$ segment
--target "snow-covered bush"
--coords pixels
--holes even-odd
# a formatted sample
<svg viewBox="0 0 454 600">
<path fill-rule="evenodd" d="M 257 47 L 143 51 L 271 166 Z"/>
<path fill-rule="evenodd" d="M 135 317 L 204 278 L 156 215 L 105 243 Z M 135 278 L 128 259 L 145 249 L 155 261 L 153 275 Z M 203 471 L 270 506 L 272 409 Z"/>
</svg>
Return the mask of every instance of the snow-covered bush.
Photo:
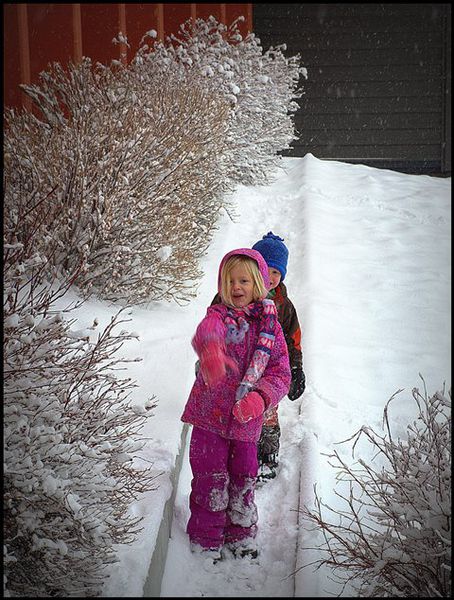
<svg viewBox="0 0 454 600">
<path fill-rule="evenodd" d="M 337 469 L 339 479 L 349 485 L 349 494 L 335 492 L 346 504 L 346 510 L 336 510 L 321 502 L 315 490 L 315 509 L 305 507 L 302 512 L 305 521 L 323 533 L 324 542 L 320 547 L 323 557 L 315 562 L 318 568 L 324 565 L 329 566 L 338 582 L 351 585 L 358 590 L 360 597 L 451 597 L 451 392 L 447 398 L 444 387 L 429 398 L 426 389 L 423 396 L 416 387 L 412 393 L 418 407 L 418 418 L 407 426 L 407 436 L 405 440 L 393 438 L 388 417 L 388 401 L 384 413 L 385 433 L 381 435 L 364 426 L 346 442 L 354 440 L 353 450 L 361 437 L 373 447 L 373 461 L 381 460 L 382 466 L 377 466 L 358 458 L 357 465 L 349 466 L 336 450 L 331 456 L 331 465 Z M 322 514 L 325 508 L 335 517 L 331 519 Z"/>
<path fill-rule="evenodd" d="M 157 73 L 144 85 L 140 70 L 127 67 L 92 65 L 88 58 L 79 65 L 69 65 L 66 71 L 57 63 L 41 74 L 41 85 L 23 86 L 39 111 L 39 119 L 30 113 L 7 112 L 5 134 L 5 207 L 12 217 L 21 210 L 26 221 L 38 224 L 40 234 L 35 236 L 36 252 L 45 249 L 51 237 L 59 240 L 55 255 L 49 257 L 53 271 L 65 277 L 81 264 L 76 283 L 86 295 L 95 290 L 104 299 L 137 303 L 166 298 L 185 300 L 194 293 L 194 283 L 201 275 L 198 262 L 208 245 L 228 188 L 222 159 L 229 107 L 220 96 L 181 73 Z"/>
<path fill-rule="evenodd" d="M 56 62 L 40 75 L 40 84 L 21 86 L 32 99 L 34 113 L 5 112 L 5 211 L 12 216 L 22 211 L 24 225 L 38 226 L 35 251 L 41 252 L 53 237 L 59 241 L 54 255 L 49 256 L 49 276 L 66 276 L 78 269 L 76 283 L 85 295 L 94 292 L 106 300 L 139 303 L 160 299 L 186 300 L 193 295 L 200 273 L 199 260 L 209 246 L 221 207 L 229 209 L 227 193 L 238 183 L 264 183 L 279 160 L 278 151 L 287 148 L 294 137 L 292 113 L 296 108 L 297 84 L 303 69 L 299 67 L 299 56 L 285 58 L 281 47 L 264 52 L 253 33 L 242 39 L 236 21 L 228 28 L 211 17 L 182 25 L 180 35 L 150 47 L 144 43 L 130 64 L 93 65 L 88 57 L 77 66 L 70 64 L 66 70 Z"/>
<path fill-rule="evenodd" d="M 115 331 L 125 321 L 118 312 L 97 339 L 93 331 L 96 323 L 85 331 L 73 331 L 74 319 L 68 318 L 76 304 L 60 310 L 54 309 L 57 298 L 61 301 L 71 281 L 47 283 L 47 256 L 33 249 L 33 229 L 30 223 L 22 243 L 17 241 L 17 228 L 7 223 L 5 227 L 4 250 L 4 467 L 3 490 L 4 551 L 4 590 L 6 595 L 36 597 L 99 596 L 104 567 L 115 560 L 114 544 L 131 542 L 140 526 L 140 520 L 127 512 L 132 499 L 146 489 L 152 489 L 153 474 L 150 466 L 142 467 L 137 453 L 143 445 L 139 433 L 153 406 L 153 397 L 142 407 L 132 406 L 128 397 L 135 383 L 128 378 L 119 378 L 116 373 L 126 361 L 115 356 L 121 346 L 133 336 L 124 331 Z M 57 243 L 49 241 L 48 255 L 58 250 Z"/>
<path fill-rule="evenodd" d="M 171 35 L 166 42 L 156 42 L 142 46 L 132 64 L 138 61 L 145 74 L 148 68 L 153 74 L 157 68 L 166 73 L 186 71 L 201 81 L 208 81 L 212 88 L 221 92 L 229 103 L 231 111 L 227 136 L 227 148 L 226 159 L 231 180 L 245 185 L 266 183 L 280 160 L 279 151 L 289 148 L 291 142 L 296 138 L 293 121 L 293 114 L 298 107 L 296 100 L 302 93 L 299 83 L 300 78 L 306 75 L 306 69 L 300 66 L 300 56 L 284 57 L 285 45 L 277 46 L 264 52 L 259 40 L 252 32 L 243 38 L 237 26 L 242 17 L 228 26 L 219 22 L 212 16 L 206 19 L 189 20 L 181 26 L 177 35 Z M 151 31 L 148 36 L 153 37 L 155 32 Z"/>
</svg>

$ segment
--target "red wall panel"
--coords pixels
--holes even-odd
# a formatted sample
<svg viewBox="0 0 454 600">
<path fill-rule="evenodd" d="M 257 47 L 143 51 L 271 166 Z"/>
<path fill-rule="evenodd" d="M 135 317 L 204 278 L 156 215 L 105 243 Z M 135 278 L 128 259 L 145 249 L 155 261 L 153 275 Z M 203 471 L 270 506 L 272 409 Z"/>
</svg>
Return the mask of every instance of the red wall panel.
<svg viewBox="0 0 454 600">
<path fill-rule="evenodd" d="M 131 47 L 128 51 L 128 59 L 131 59 L 136 53 L 139 47 L 140 42 L 145 33 L 151 29 L 158 30 L 157 17 L 155 5 L 151 3 L 145 4 L 130 3 L 125 5 L 126 13 L 126 34 Z"/>
<path fill-rule="evenodd" d="M 123 50 L 120 45 L 112 43 L 113 38 L 117 37 L 120 30 L 125 34 L 131 47 L 126 53 L 126 59 L 130 60 L 135 54 L 144 34 L 151 29 L 155 29 L 160 37 L 178 32 L 180 25 L 192 17 L 205 18 L 211 15 L 228 25 L 241 14 L 248 19 L 239 28 L 244 35 L 252 26 L 252 4 L 143 3 L 90 3 L 70 4 L 10 3 L 3 5 L 4 33 L 4 104 L 8 106 L 19 106 L 25 102 L 25 96 L 18 87 L 19 83 L 38 83 L 40 71 L 46 70 L 49 62 L 59 62 L 64 66 L 71 60 L 76 63 L 83 56 L 88 56 L 95 62 L 110 64 L 112 59 L 119 59 Z"/>
<path fill-rule="evenodd" d="M 212 4 L 206 3 L 208 4 L 197 4 L 196 9 L 196 17 L 199 18 L 206 19 L 210 16 L 214 17 L 219 21 L 221 21 L 221 4 Z"/>
<path fill-rule="evenodd" d="M 3 80 L 4 102 L 4 106 L 20 106 L 22 101 L 22 93 L 18 86 L 21 80 L 20 71 L 20 62 L 18 57 L 19 45 L 18 19 L 16 7 L 10 4 L 3 5 L 3 42 L 4 46 L 3 59 Z"/>
<path fill-rule="evenodd" d="M 253 4 L 237 4 L 225 3 L 226 15 L 226 23 L 229 25 L 236 19 L 240 16 L 244 16 L 245 21 L 239 25 L 240 32 L 244 36 L 250 31 L 252 31 L 252 10 Z"/>
<path fill-rule="evenodd" d="M 174 3 L 164 3 L 164 35 L 166 37 L 173 33 L 178 33 L 181 24 L 188 20 L 191 16 L 191 5 L 188 3 L 184 4 Z"/>
<path fill-rule="evenodd" d="M 101 4 L 96 4 L 89 3 L 80 5 L 81 9 L 82 39 L 82 55 L 92 58 L 93 62 L 100 62 L 104 64 L 110 64 L 112 59 L 120 60 L 120 46 L 112 43 L 113 38 L 117 37 L 120 30 L 119 13 L 119 5 L 111 3 Z"/>
<path fill-rule="evenodd" d="M 33 82 L 37 82 L 37 76 L 41 71 L 47 70 L 49 62 L 59 62 L 66 65 L 73 57 L 73 49 L 72 6 L 68 4 L 27 4 L 30 57 L 30 70 Z"/>
</svg>

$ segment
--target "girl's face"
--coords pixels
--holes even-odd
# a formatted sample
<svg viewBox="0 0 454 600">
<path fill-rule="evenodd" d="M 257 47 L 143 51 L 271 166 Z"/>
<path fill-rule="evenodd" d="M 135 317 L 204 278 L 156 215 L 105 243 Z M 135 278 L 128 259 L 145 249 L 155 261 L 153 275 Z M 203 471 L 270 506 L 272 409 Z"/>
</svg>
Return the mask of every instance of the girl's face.
<svg viewBox="0 0 454 600">
<path fill-rule="evenodd" d="M 268 269 L 270 282 L 270 289 L 275 289 L 278 285 L 279 284 L 281 279 L 281 275 L 280 271 L 274 268 L 269 267 Z"/>
<path fill-rule="evenodd" d="M 238 264 L 230 270 L 229 284 L 230 288 L 229 289 L 233 304 L 237 308 L 242 308 L 253 302 L 253 292 L 254 286 L 252 278 L 244 265 Z"/>
</svg>

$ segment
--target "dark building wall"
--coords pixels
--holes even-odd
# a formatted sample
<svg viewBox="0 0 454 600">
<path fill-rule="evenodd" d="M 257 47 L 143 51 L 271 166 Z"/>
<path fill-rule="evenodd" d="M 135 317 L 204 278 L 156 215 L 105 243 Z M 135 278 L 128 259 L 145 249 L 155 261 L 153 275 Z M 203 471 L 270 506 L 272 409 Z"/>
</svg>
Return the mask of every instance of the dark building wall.
<svg viewBox="0 0 454 600">
<path fill-rule="evenodd" d="M 189 18 L 214 16 L 228 25 L 240 15 L 247 17 L 241 32 L 253 30 L 260 38 L 265 49 L 279 43 L 287 43 L 287 55 L 300 53 L 309 75 L 295 121 L 299 136 L 288 155 L 302 156 L 309 152 L 320 158 L 329 158 L 387 167 L 410 172 L 451 173 L 451 9 L 449 4 L 302 4 L 88 3 L 82 4 L 6 3 L 3 7 L 4 57 L 4 105 L 31 107 L 30 99 L 20 91 L 19 83 L 38 83 L 38 76 L 53 60 L 65 64 L 70 60 L 77 63 L 84 55 L 106 64 L 113 59 L 128 61 L 134 55 L 145 32 L 155 28 L 160 39 L 178 30 L 179 25 Z M 131 46 L 113 45 L 112 40 L 121 31 L 125 33 Z"/>
<path fill-rule="evenodd" d="M 254 4 L 254 30 L 265 48 L 282 43 L 287 43 L 287 55 L 301 54 L 302 64 L 308 68 L 308 78 L 304 85 L 305 94 L 299 102 L 300 108 L 294 118 L 299 136 L 288 155 L 303 156 L 309 152 L 318 157 L 354 162 L 418 173 L 451 173 L 450 63 L 451 41 L 450 4 L 350 4 Z"/>
</svg>

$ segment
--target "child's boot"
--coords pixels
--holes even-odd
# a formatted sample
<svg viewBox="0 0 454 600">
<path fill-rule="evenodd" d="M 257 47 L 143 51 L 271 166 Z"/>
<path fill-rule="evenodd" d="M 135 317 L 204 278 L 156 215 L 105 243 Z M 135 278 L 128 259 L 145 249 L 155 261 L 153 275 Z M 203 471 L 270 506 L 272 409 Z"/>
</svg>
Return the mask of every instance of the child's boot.
<svg viewBox="0 0 454 600">
<path fill-rule="evenodd" d="M 195 554 L 199 554 L 202 558 L 209 559 L 214 565 L 222 559 L 221 548 L 204 548 L 197 543 L 191 542 L 190 547 L 191 552 Z"/>
<path fill-rule="evenodd" d="M 253 540 L 249 541 L 245 540 L 240 542 L 231 543 L 227 545 L 229 551 L 230 551 L 234 558 L 250 558 L 252 561 L 258 557 L 258 548 Z"/>
<path fill-rule="evenodd" d="M 278 465 L 276 454 L 272 454 L 264 455 L 259 466 L 257 478 L 257 483 L 263 483 L 270 480 L 275 478 Z"/>
</svg>

